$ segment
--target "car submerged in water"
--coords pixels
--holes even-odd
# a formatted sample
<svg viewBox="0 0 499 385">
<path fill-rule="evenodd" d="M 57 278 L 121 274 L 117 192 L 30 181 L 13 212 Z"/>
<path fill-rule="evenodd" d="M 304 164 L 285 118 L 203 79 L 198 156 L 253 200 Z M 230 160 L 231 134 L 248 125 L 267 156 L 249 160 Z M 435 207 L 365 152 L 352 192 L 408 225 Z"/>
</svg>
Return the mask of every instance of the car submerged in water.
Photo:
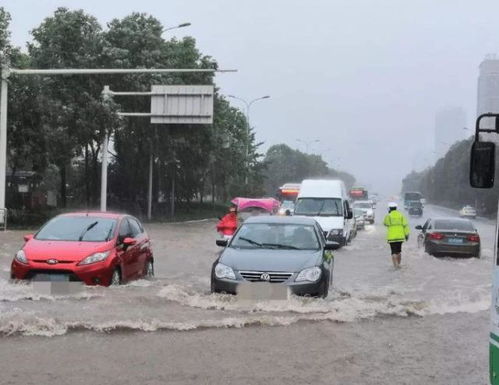
<svg viewBox="0 0 499 385">
<path fill-rule="evenodd" d="M 16 254 L 11 265 L 11 278 L 19 280 L 30 279 L 38 281 L 70 281 L 83 282 L 88 285 L 114 285 L 134 279 L 144 277 L 149 278 L 154 275 L 153 256 L 148 235 L 138 220 L 130 215 L 101 212 L 90 213 L 80 212 L 59 215 L 50 220 L 35 234 L 24 236 L 25 244 Z"/>
<path fill-rule="evenodd" d="M 283 216 L 261 216 L 247 219 L 238 230 L 230 241 L 218 240 L 217 245 L 226 247 L 213 265 L 211 276 L 211 291 L 217 293 L 224 293 L 237 294 L 241 284 L 277 284 L 286 285 L 293 294 L 326 297 L 333 278 L 333 266 L 334 262 L 331 250 L 337 246 L 337 242 L 327 242 L 319 225 L 314 219 L 305 217 Z"/>
</svg>

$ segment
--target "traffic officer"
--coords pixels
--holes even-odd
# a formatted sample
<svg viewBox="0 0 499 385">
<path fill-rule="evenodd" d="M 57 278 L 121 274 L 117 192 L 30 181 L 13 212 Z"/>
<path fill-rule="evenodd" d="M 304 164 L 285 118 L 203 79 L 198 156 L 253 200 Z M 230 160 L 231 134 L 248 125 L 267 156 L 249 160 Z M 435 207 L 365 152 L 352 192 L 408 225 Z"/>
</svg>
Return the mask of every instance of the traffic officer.
<svg viewBox="0 0 499 385">
<path fill-rule="evenodd" d="M 410 231 L 407 219 L 401 212 L 397 210 L 397 203 L 391 202 L 388 206 L 389 213 L 384 217 L 384 224 L 387 228 L 387 240 L 390 245 L 393 264 L 395 268 L 400 268 L 401 262 L 402 243 L 408 240 Z"/>
</svg>

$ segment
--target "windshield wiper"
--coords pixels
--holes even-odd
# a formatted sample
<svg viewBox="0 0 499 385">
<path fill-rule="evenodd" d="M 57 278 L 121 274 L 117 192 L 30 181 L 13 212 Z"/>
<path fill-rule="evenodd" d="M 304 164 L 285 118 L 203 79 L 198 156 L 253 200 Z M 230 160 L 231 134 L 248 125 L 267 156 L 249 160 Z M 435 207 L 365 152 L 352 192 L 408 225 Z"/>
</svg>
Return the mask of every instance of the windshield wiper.
<svg viewBox="0 0 499 385">
<path fill-rule="evenodd" d="M 266 246 L 268 246 L 277 248 L 282 249 L 293 249 L 298 250 L 299 248 L 294 246 L 282 244 L 272 243 L 264 243 L 261 245 Z"/>
<path fill-rule="evenodd" d="M 260 243 L 248 238 L 243 237 L 239 237 L 239 239 L 247 242 L 251 244 L 255 245 L 259 247 L 260 247 L 264 246 Z"/>
<path fill-rule="evenodd" d="M 90 230 L 97 225 L 99 221 L 96 221 L 87 226 L 87 228 L 81 233 L 79 237 L 79 241 L 82 241 L 85 234 Z"/>
<path fill-rule="evenodd" d="M 106 237 L 106 241 L 110 241 L 111 239 L 113 228 L 114 230 L 113 226 L 111 226 L 108 232 Z"/>
</svg>

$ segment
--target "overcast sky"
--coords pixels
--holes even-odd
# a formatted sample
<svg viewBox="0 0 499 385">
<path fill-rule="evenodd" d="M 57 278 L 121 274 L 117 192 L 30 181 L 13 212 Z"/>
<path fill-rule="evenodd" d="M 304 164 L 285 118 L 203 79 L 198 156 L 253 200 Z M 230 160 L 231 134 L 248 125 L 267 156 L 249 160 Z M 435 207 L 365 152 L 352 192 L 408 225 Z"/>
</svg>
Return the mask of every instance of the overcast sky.
<svg viewBox="0 0 499 385">
<path fill-rule="evenodd" d="M 467 115 L 467 125 L 471 126 L 475 117 L 478 67 L 486 54 L 499 52 L 499 1 L 495 0 L 301 0 L 168 0 L 114 1 L 92 0 L 2 0 L 1 4 L 12 14 L 11 30 L 13 43 L 23 47 L 31 39 L 29 32 L 61 5 L 75 10 L 80 8 L 97 17 L 104 27 L 113 18 L 121 18 L 134 11 L 151 13 L 166 26 L 191 21 L 192 27 L 171 31 L 177 37 L 190 35 L 195 37 L 202 52 L 216 58 L 221 68 L 236 68 L 240 72 L 217 75 L 217 82 L 223 93 L 250 99 L 269 94 L 271 98 L 254 104 L 251 113 L 251 121 L 256 130 L 258 139 L 265 142 L 264 149 L 281 142 L 305 151 L 306 146 L 296 139 L 321 142 L 309 144 L 310 151 L 322 154 L 327 161 L 354 174 L 360 183 L 370 185 L 371 190 L 397 194 L 403 176 L 423 161 L 432 159 L 435 112 L 450 106 L 463 107 Z"/>
</svg>

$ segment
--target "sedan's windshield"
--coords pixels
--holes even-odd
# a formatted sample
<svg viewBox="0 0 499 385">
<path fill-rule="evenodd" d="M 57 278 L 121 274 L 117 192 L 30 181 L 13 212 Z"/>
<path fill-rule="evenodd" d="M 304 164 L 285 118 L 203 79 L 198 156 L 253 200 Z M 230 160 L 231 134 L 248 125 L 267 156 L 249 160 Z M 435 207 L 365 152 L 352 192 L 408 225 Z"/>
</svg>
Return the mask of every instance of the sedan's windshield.
<svg viewBox="0 0 499 385">
<path fill-rule="evenodd" d="M 243 224 L 232 241 L 230 247 L 237 248 L 255 248 L 278 249 L 317 250 L 320 246 L 314 227 L 309 225 L 287 224 L 260 224 Z"/>
<path fill-rule="evenodd" d="M 466 221 L 462 220 L 463 221 L 449 220 L 437 220 L 436 219 L 434 228 L 437 230 L 449 230 L 470 231 L 474 231 L 474 229 L 473 225 L 470 221 Z"/>
<path fill-rule="evenodd" d="M 353 212 L 355 216 L 360 216 L 364 215 L 365 211 L 361 209 L 357 208 L 355 208 L 354 207 Z"/>
<path fill-rule="evenodd" d="M 343 212 L 342 203 L 341 199 L 337 198 L 299 198 L 296 204 L 295 211 L 295 215 L 318 216 L 343 216 Z"/>
<path fill-rule="evenodd" d="M 373 205 L 367 202 L 355 202 L 354 204 L 353 202 L 353 207 L 358 208 L 371 209 Z"/>
<path fill-rule="evenodd" d="M 116 224 L 116 220 L 108 218 L 102 218 L 90 216 L 61 216 L 55 218 L 50 221 L 36 234 L 35 239 L 40 240 L 65 241 L 75 241 L 98 242 L 107 241 L 112 238 Z"/>
</svg>

